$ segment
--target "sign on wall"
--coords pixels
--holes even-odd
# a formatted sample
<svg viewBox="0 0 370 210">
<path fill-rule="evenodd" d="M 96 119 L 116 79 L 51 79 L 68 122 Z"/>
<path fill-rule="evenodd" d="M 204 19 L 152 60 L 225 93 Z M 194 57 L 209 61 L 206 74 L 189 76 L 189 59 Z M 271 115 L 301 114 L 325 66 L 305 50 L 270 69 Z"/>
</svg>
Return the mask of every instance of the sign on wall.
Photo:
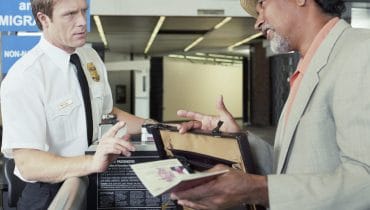
<svg viewBox="0 0 370 210">
<path fill-rule="evenodd" d="M 9 70 L 12 65 L 21 57 L 24 55 L 32 48 L 37 44 L 40 38 L 40 36 L 27 36 L 3 35 L 1 36 L 2 48 L 2 70 L 3 74 L 6 74 Z"/>
<path fill-rule="evenodd" d="M 29 0 L 0 0 L 0 31 L 39 31 L 37 27 L 36 23 L 33 17 L 32 12 L 31 4 Z"/>
<path fill-rule="evenodd" d="M 31 5 L 30 0 L 0 0 L 0 31 L 9 31 L 13 32 L 20 31 L 34 32 L 39 30 L 33 17 L 32 13 L 32 9 Z M 87 12 L 87 30 L 90 31 L 90 9 Z M 88 5 L 90 4 L 90 0 L 87 0 Z"/>
<path fill-rule="evenodd" d="M 32 14 L 32 9 L 31 5 L 30 0 L 0 0 L 0 31 L 13 32 L 35 32 L 39 31 L 37 26 Z M 40 37 L 30 36 L 20 36 L 12 35 L 8 36 L 3 33 L 1 37 L 2 49 L 1 64 L 2 62 L 2 71 L 5 75 L 9 71 L 10 67 L 21 57 L 28 52 L 31 48 L 37 44 Z M 87 27 L 87 31 L 90 31 L 90 10 L 89 8 L 86 15 Z M 88 5 L 90 5 L 90 0 L 87 0 Z"/>
</svg>

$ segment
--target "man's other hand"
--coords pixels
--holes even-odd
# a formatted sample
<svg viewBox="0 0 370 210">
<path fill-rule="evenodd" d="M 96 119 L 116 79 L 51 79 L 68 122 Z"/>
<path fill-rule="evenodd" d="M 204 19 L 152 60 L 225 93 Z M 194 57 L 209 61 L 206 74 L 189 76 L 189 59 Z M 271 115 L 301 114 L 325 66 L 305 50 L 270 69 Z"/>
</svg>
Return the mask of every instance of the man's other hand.
<svg viewBox="0 0 370 210">
<path fill-rule="evenodd" d="M 191 111 L 183 110 L 178 110 L 176 114 L 180 117 L 186 118 L 192 120 L 178 125 L 179 132 L 184 133 L 191 129 L 200 129 L 210 131 L 216 127 L 219 121 L 223 121 L 223 125 L 221 126 L 220 131 L 227 132 L 240 132 L 240 128 L 229 111 L 227 109 L 224 104 L 222 94 L 218 99 L 216 105 L 216 109 L 218 113 L 218 116 L 207 115 L 200 113 Z"/>
</svg>

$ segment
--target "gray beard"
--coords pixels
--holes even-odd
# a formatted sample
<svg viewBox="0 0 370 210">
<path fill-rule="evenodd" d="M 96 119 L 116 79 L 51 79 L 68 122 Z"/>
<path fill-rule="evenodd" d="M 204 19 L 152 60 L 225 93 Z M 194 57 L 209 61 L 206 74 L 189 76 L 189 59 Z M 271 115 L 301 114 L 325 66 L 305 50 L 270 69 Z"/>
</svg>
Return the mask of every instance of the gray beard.
<svg viewBox="0 0 370 210">
<path fill-rule="evenodd" d="M 272 39 L 271 41 L 270 39 L 270 46 L 271 50 L 275 53 L 286 53 L 291 51 L 291 48 L 289 44 L 289 41 L 285 38 L 275 32 L 274 33 Z"/>
</svg>

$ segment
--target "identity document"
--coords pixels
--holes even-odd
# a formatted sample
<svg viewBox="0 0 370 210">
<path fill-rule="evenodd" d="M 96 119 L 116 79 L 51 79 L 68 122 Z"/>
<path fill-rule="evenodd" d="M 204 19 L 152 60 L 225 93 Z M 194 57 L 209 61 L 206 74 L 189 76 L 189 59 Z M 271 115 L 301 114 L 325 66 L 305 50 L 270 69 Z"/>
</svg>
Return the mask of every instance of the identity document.
<svg viewBox="0 0 370 210">
<path fill-rule="evenodd" d="M 172 159 L 167 159 L 163 160 L 140 163 L 136 164 L 132 164 L 131 167 L 136 174 L 140 180 L 147 189 L 154 197 L 170 191 L 176 191 L 185 190 L 207 182 L 211 180 L 224 173 L 228 172 L 228 170 L 217 171 L 213 172 L 202 172 L 190 173 L 181 163 L 178 159 L 174 158 Z"/>
</svg>

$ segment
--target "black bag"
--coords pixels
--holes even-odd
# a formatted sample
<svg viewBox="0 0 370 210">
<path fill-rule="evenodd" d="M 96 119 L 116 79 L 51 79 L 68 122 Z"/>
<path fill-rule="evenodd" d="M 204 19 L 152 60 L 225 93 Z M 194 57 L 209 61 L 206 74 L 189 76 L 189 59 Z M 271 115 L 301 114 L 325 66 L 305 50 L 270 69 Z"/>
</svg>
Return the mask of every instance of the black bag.
<svg viewBox="0 0 370 210">
<path fill-rule="evenodd" d="M 253 174 L 255 173 L 255 169 L 251 154 L 247 136 L 247 134 L 243 132 L 239 133 L 230 133 L 220 132 L 219 129 L 220 125 L 211 132 L 208 132 L 200 130 L 192 130 L 184 134 L 179 133 L 176 127 L 163 124 L 155 124 L 147 126 L 148 131 L 152 133 L 160 159 L 177 158 L 190 172 L 197 171 L 203 171 L 211 168 L 217 164 L 221 164 Z M 265 209 L 258 206 L 252 205 L 247 205 L 236 209 L 246 209 L 250 210 L 255 209 Z"/>
</svg>

